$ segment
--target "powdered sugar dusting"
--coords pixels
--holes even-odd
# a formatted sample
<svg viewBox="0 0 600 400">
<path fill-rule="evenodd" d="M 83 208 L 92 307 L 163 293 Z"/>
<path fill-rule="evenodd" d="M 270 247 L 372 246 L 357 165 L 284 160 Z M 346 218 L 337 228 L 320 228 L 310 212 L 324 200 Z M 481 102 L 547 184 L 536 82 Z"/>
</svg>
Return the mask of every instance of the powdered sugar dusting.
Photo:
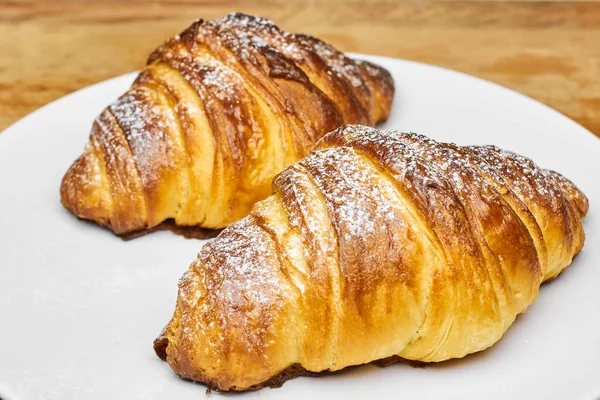
<svg viewBox="0 0 600 400">
<path fill-rule="evenodd" d="M 368 88 L 365 83 L 356 62 L 355 62 L 347 57 L 342 53 L 333 48 L 332 46 L 317 39 L 312 39 L 311 44 L 315 52 L 326 61 L 333 71 L 341 77 L 348 80 L 354 88 L 360 89 L 368 91 Z"/>
<path fill-rule="evenodd" d="M 161 108 L 165 105 L 159 105 L 151 93 L 146 88 L 133 88 L 109 107 L 121 127 L 129 144 L 133 157 L 138 168 L 144 185 L 151 184 L 159 178 L 160 170 L 163 165 L 172 162 L 171 158 L 166 156 L 167 144 L 171 141 L 166 130 L 173 127 L 174 121 L 167 122 L 166 112 Z"/>
<path fill-rule="evenodd" d="M 433 166 L 422 159 L 413 148 L 402 141 L 402 137 L 406 135 L 411 135 L 399 131 L 389 130 L 380 130 L 370 127 L 359 125 L 346 125 L 329 135 L 330 138 L 334 135 L 340 135 L 342 141 L 350 143 L 353 146 L 367 146 L 374 151 L 376 158 L 380 159 L 394 171 L 398 172 L 403 177 L 410 175 L 411 179 L 407 180 L 403 179 L 404 183 L 409 189 L 415 181 L 420 186 L 426 186 L 428 183 L 440 185 L 445 185 L 445 180 L 440 180 L 438 175 L 433 170 Z"/>
<path fill-rule="evenodd" d="M 204 286 L 211 296 L 218 298 L 219 303 L 226 304 L 228 308 L 238 308 L 248 303 L 259 307 L 265 305 L 277 291 L 274 287 L 275 278 L 272 270 L 273 262 L 269 256 L 273 251 L 273 245 L 269 246 L 271 241 L 263 230 L 250 220 L 245 220 L 230 229 L 234 232 L 226 232 L 216 240 L 205 246 L 199 257 L 204 267 L 210 272 L 210 276 L 202 275 Z M 214 263 L 215 269 L 211 268 Z"/>
<path fill-rule="evenodd" d="M 271 320 L 283 302 L 278 300 L 281 295 L 282 286 L 279 263 L 275 254 L 275 246 L 268 233 L 258 225 L 254 218 L 249 217 L 229 227 L 214 241 L 204 246 L 196 261 L 191 268 L 198 276 L 198 283 L 205 297 L 196 299 L 200 308 L 195 312 L 207 319 L 198 319 L 195 329 L 201 331 L 211 329 L 214 323 L 224 332 L 235 332 L 239 337 L 228 339 L 244 347 L 246 351 L 258 354 L 267 344 L 267 333 L 272 328 Z M 184 293 L 184 297 L 192 298 L 195 293 Z"/>
<path fill-rule="evenodd" d="M 245 28 L 252 26 L 271 27 L 275 26 L 274 22 L 268 19 L 236 12 L 232 12 L 226 16 L 216 20 L 216 22 L 224 25 L 231 24 L 235 24 Z"/>
<path fill-rule="evenodd" d="M 537 199 L 545 199 L 545 201 L 551 201 L 553 189 L 547 180 L 542 169 L 535 165 L 533 161 L 526 157 L 509 151 L 500 149 L 495 146 L 472 146 L 467 148 L 472 151 L 483 162 L 479 164 L 488 171 L 499 175 L 505 178 L 508 185 L 520 196 L 530 201 Z"/>
<path fill-rule="evenodd" d="M 219 20 L 207 22 L 206 28 L 218 32 L 219 36 L 235 54 L 243 60 L 249 59 L 256 63 L 255 57 L 256 51 L 260 52 L 264 48 L 269 48 L 273 50 L 262 38 L 254 34 L 254 30 L 271 30 L 275 27 L 273 22 L 265 19 L 238 13 L 233 13 Z"/>
<path fill-rule="evenodd" d="M 192 54 L 184 49 L 180 49 L 167 60 L 171 66 L 179 71 L 187 82 L 197 91 L 203 103 L 208 117 L 213 123 L 214 134 L 217 140 L 227 141 L 228 149 L 226 156 L 232 158 L 238 169 L 243 169 L 246 160 L 254 156 L 247 147 L 259 148 L 264 144 L 262 134 L 255 134 L 262 131 L 259 125 L 260 118 L 256 115 L 259 111 L 247 89 L 244 79 L 234 70 L 228 67 L 209 53 L 202 51 L 198 51 Z"/>
<path fill-rule="evenodd" d="M 440 175 L 444 176 L 451 184 L 455 192 L 464 198 L 470 198 L 475 194 L 486 197 L 489 199 L 496 196 L 496 192 L 465 157 L 458 152 L 456 146 L 452 144 L 439 143 L 434 140 L 422 135 L 399 133 L 398 138 L 412 148 L 430 165 L 435 167 Z"/>
<path fill-rule="evenodd" d="M 299 228 L 306 239 L 321 236 L 325 236 L 325 232 L 324 227 L 330 225 L 330 220 L 325 205 L 321 206 L 321 200 L 317 197 L 321 194 L 307 176 L 305 168 L 298 164 L 294 164 L 286 169 L 286 170 L 275 178 L 274 185 L 287 199 L 292 199 L 293 205 L 291 209 L 288 209 L 288 217 L 290 226 Z M 317 257 L 325 257 L 326 253 L 331 250 L 327 249 L 323 241 L 316 241 L 314 246 L 317 253 Z M 305 253 L 305 257 L 309 258 L 309 254 Z"/>
<path fill-rule="evenodd" d="M 312 177 L 331 205 L 331 210 L 337 219 L 337 223 L 342 229 L 338 232 L 348 241 L 373 234 L 377 228 L 377 217 L 389 221 L 396 220 L 400 223 L 389 198 L 382 193 L 379 186 L 375 183 L 373 174 L 368 168 L 362 167 L 357 162 L 358 155 L 349 148 L 336 148 L 316 151 L 299 163 L 310 172 Z"/>
<path fill-rule="evenodd" d="M 363 64 L 349 58 L 332 46 L 315 38 L 305 35 L 283 32 L 269 20 L 235 13 L 209 24 L 212 29 L 218 29 L 220 38 L 226 38 L 226 43 L 244 59 L 256 61 L 254 54 L 255 50 L 261 53 L 265 51 L 278 53 L 280 62 L 286 63 L 288 59 L 294 61 L 285 67 L 290 70 L 298 68 L 308 75 L 311 83 L 317 87 L 339 106 L 343 108 L 348 106 L 351 111 L 347 119 L 362 121 L 370 121 L 374 96 L 364 78 L 363 73 L 369 73 L 362 66 Z M 389 88 L 381 88 L 391 96 Z M 361 114 L 357 117 L 349 116 L 355 113 Z M 330 79 L 324 79 L 324 74 L 328 74 Z M 299 76 L 296 74 L 290 74 L 290 76 Z"/>
</svg>

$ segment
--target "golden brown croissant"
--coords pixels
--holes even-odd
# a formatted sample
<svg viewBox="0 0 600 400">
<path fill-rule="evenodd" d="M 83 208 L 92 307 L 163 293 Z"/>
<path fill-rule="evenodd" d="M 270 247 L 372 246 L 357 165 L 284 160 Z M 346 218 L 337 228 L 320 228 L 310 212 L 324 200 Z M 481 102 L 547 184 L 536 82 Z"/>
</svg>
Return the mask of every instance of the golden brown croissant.
<svg viewBox="0 0 600 400">
<path fill-rule="evenodd" d="M 274 195 L 256 204 L 249 216 L 228 228 L 204 248 L 181 279 L 175 315 L 155 342 L 155 350 L 179 375 L 222 390 L 245 390 L 280 384 L 286 379 L 299 374 L 332 371 L 377 360 L 392 361 L 404 359 L 432 362 L 460 357 L 492 346 L 537 297 L 541 281 L 554 277 L 570 264 L 585 242 L 581 220 L 588 210 L 587 198 L 569 181 L 555 172 L 540 169 L 529 159 L 493 146 L 464 147 L 437 142 L 419 135 L 347 125 L 325 136 L 310 155 L 278 174 L 273 183 Z"/>
<path fill-rule="evenodd" d="M 214 21 L 198 21 L 154 51 L 130 90 L 101 114 L 93 124 L 90 140 L 83 154 L 69 169 L 62 182 L 61 195 L 64 206 L 79 217 L 92 220 L 120 234 L 151 229 L 166 220 L 173 220 L 176 225 L 221 228 L 247 215 L 255 202 L 269 196 L 272 177 L 285 167 L 306 155 L 322 135 L 345 123 L 375 124 L 388 118 L 394 90 L 391 75 L 382 68 L 365 61 L 352 60 L 330 46 L 312 37 L 283 32 L 268 20 L 236 13 Z"/>
</svg>

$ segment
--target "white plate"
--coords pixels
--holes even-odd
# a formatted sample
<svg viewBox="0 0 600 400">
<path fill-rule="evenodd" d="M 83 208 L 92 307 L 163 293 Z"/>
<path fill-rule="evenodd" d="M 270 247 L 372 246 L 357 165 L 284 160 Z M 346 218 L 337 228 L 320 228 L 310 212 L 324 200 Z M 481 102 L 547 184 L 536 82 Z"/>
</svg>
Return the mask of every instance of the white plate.
<svg viewBox="0 0 600 400">
<path fill-rule="evenodd" d="M 94 225 L 79 221 L 61 207 L 58 187 L 65 171 L 82 150 L 94 117 L 129 86 L 135 76 L 131 73 L 76 92 L 37 111 L 0 134 L 0 397 L 7 399 L 203 399 L 204 386 L 179 379 L 153 352 L 152 341 L 173 313 L 178 280 L 204 243 L 161 231 L 127 242 Z M 384 368 L 368 366 L 330 377 L 292 379 L 279 389 L 266 389 L 246 395 L 252 397 L 355 399 L 374 398 L 435 399 L 561 399 L 591 400 L 600 398 L 600 258 L 599 233 L 600 188 L 598 184 L 600 141 L 579 125 L 551 109 L 524 96 L 476 78 L 432 66 L 381 57 L 367 57 L 391 70 L 398 88 L 391 120 L 384 126 L 416 131 L 437 139 L 465 144 L 494 144 L 530 156 L 541 166 L 557 170 L 574 180 L 589 197 L 591 210 L 585 221 L 587 240 L 583 252 L 558 280 L 543 286 L 538 301 L 518 320 L 499 343 L 483 353 L 421 369 L 399 364 Z"/>
</svg>

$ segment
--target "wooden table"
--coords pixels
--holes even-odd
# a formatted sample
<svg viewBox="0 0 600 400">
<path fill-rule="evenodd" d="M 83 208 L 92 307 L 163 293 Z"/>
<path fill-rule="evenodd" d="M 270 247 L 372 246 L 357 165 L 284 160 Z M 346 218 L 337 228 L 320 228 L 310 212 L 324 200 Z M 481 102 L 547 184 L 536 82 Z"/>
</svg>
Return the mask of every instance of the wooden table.
<svg viewBox="0 0 600 400">
<path fill-rule="evenodd" d="M 343 50 L 392 56 L 439 65 L 481 77 L 514 89 L 547 104 L 570 117 L 600 136 L 600 2 L 471 1 L 379 0 L 262 0 L 254 2 L 239 0 L 164 0 L 158 1 L 92 0 L 0 0 L 0 130 L 42 105 L 84 86 L 140 68 L 151 50 L 169 36 L 180 31 L 196 18 L 210 19 L 237 10 L 269 17 L 285 30 L 312 34 L 332 43 Z"/>
</svg>

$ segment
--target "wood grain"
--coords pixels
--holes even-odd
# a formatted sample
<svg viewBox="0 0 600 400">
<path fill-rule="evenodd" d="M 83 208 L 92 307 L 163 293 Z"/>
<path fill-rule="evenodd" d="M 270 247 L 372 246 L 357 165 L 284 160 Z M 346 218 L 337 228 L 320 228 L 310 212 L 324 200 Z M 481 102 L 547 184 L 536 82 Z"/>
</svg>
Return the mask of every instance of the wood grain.
<svg viewBox="0 0 600 400">
<path fill-rule="evenodd" d="M 151 50 L 167 37 L 180 31 L 196 18 L 214 18 L 235 10 L 266 16 L 286 30 L 307 33 L 323 38 L 343 50 L 391 56 L 439 65 L 484 78 L 516 90 L 543 102 L 572 118 L 600 137 L 600 2 L 433 1 L 355 0 L 304 1 L 300 0 L 263 0 L 256 2 L 237 0 L 163 0 L 159 1 L 107 0 L 0 1 L 0 130 L 48 102 L 87 85 L 140 68 Z"/>
</svg>

